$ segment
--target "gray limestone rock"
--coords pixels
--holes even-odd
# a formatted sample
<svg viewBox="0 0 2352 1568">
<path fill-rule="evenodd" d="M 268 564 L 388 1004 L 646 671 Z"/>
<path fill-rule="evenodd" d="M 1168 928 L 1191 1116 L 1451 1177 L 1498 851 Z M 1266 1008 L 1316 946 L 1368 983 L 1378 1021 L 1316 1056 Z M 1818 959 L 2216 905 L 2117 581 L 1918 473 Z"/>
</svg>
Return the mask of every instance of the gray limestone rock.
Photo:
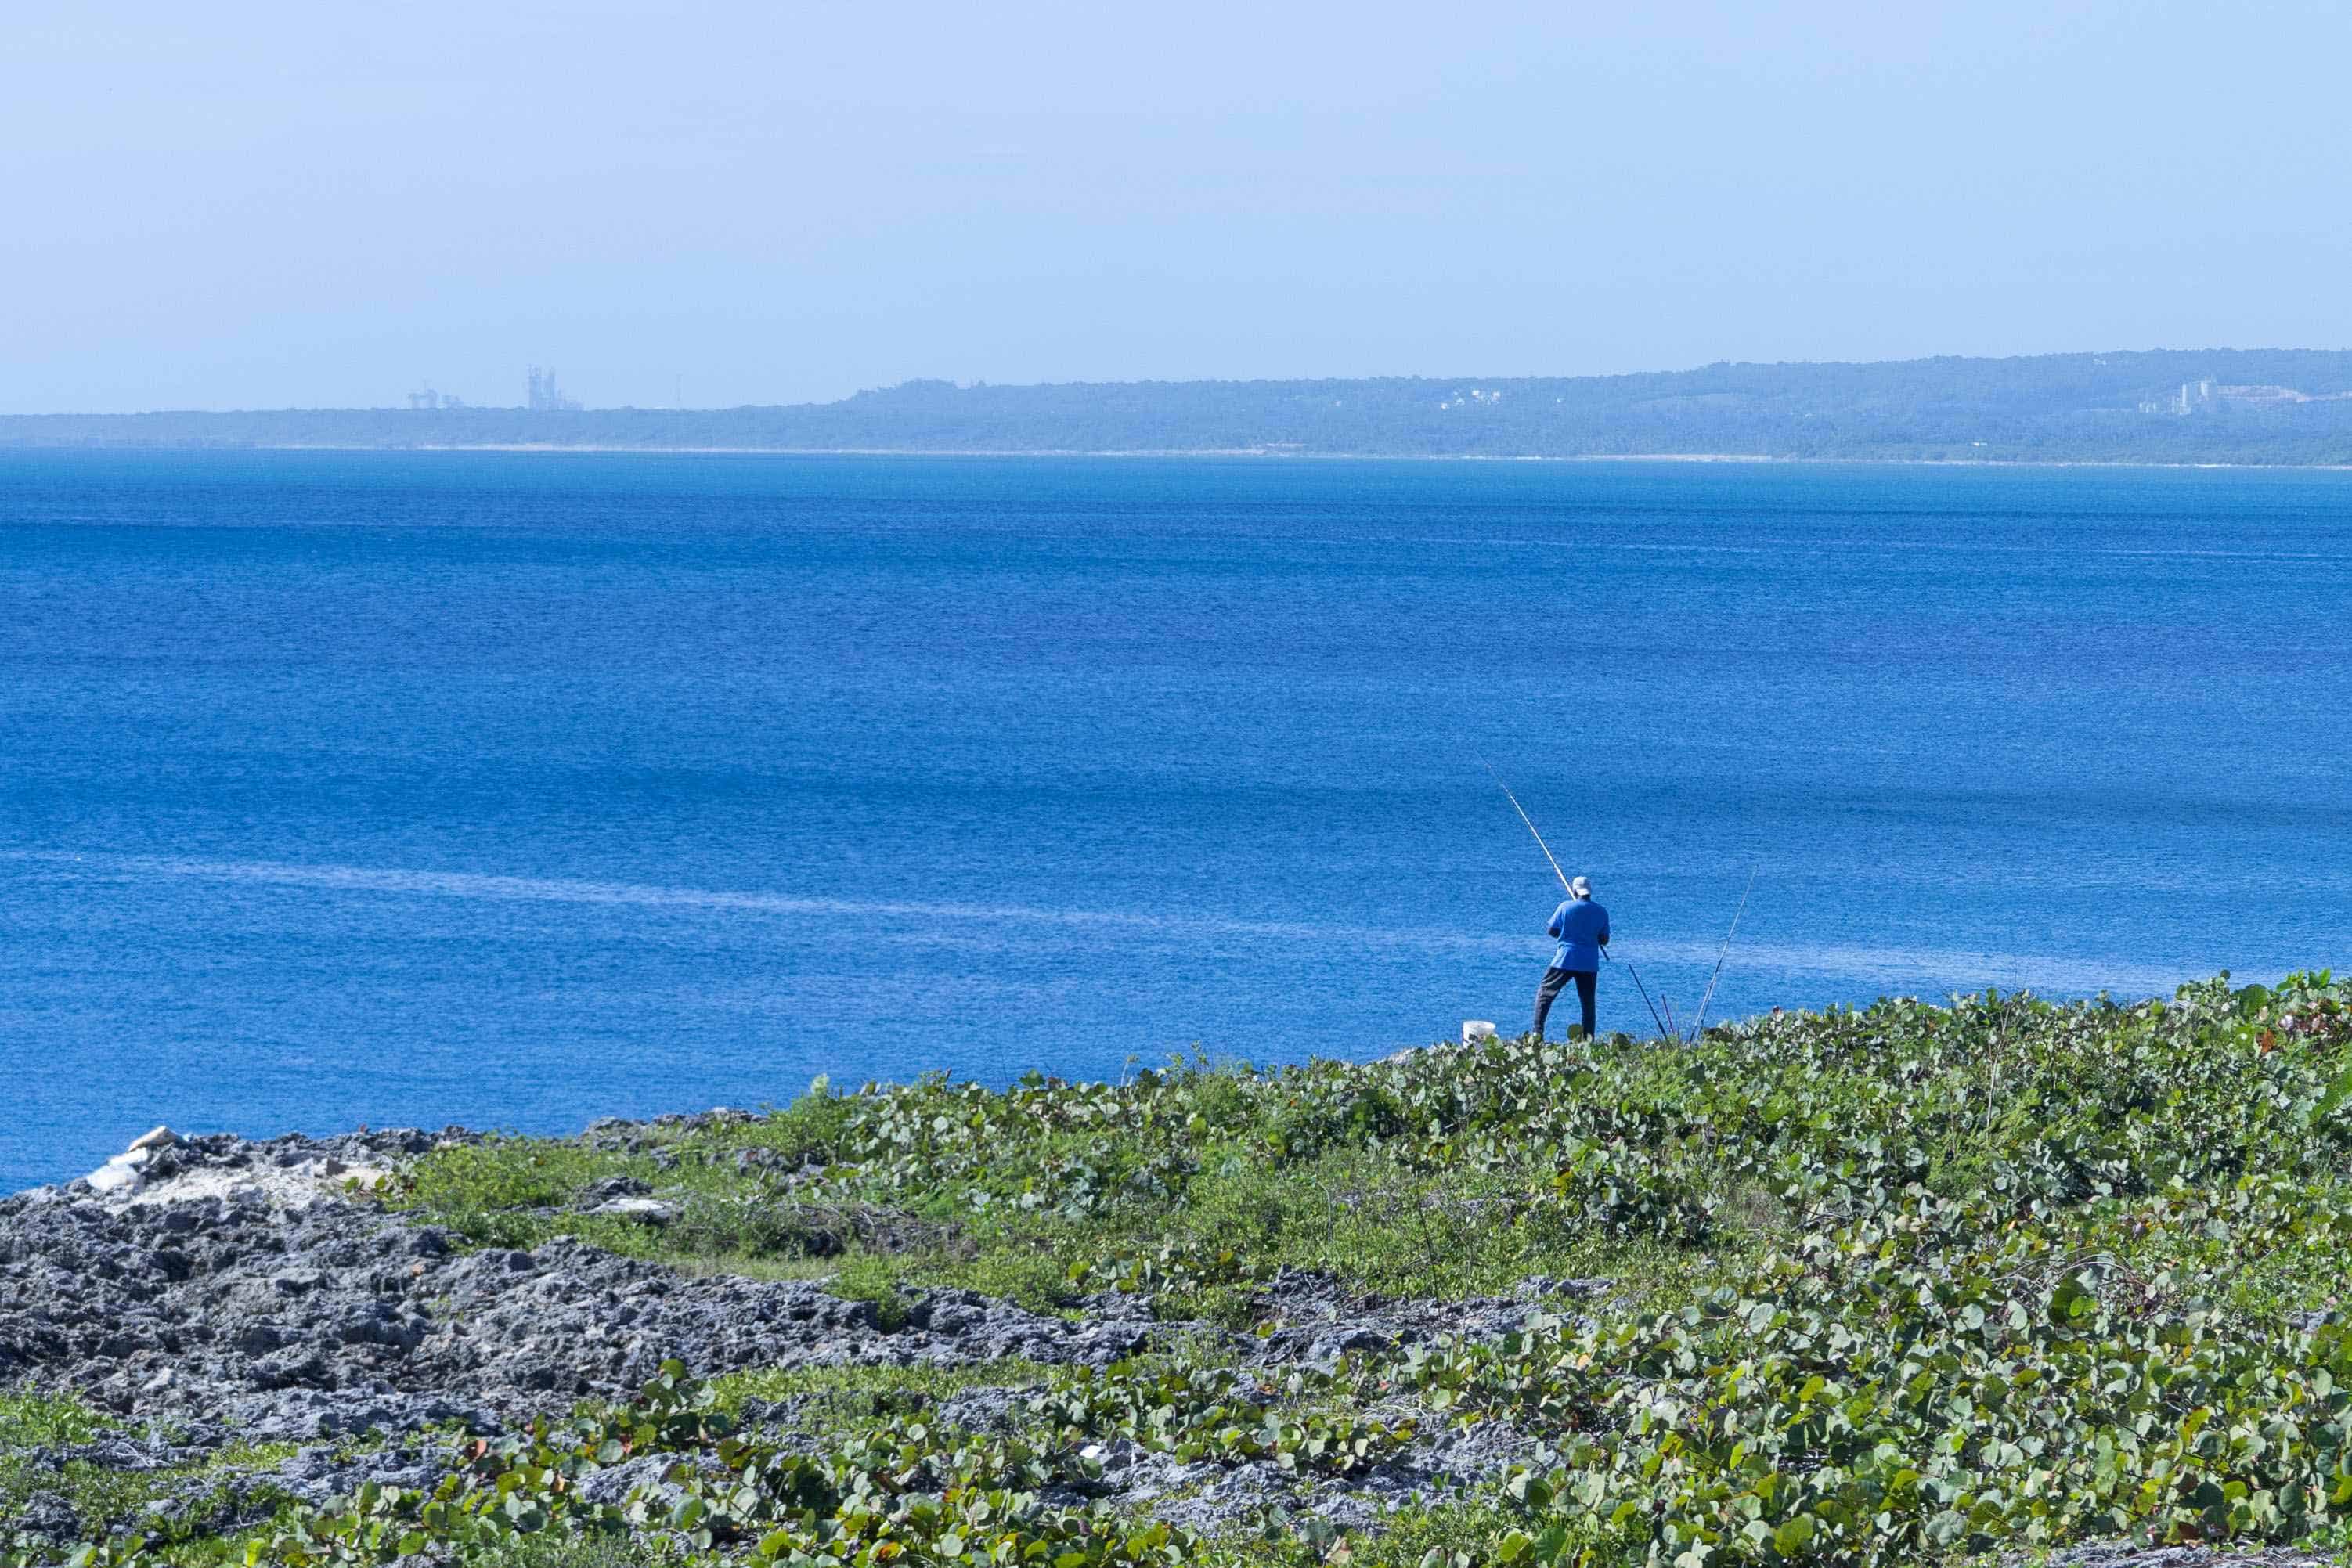
<svg viewBox="0 0 2352 1568">
<path fill-rule="evenodd" d="M 183 1203 L 118 1207 L 56 1188 L 0 1199 L 0 1375 L 77 1392 L 128 1420 L 195 1428 L 232 1422 L 251 1436 L 291 1437 L 561 1414 L 581 1396 L 628 1394 L 674 1357 L 707 1375 L 746 1367 L 848 1363 L 961 1364 L 1015 1355 L 1045 1362 L 1107 1363 L 1135 1351 L 1163 1331 L 1149 1322 L 1070 1322 L 959 1290 L 914 1294 L 887 1323 L 873 1303 L 835 1298 L 815 1282 L 691 1277 L 563 1239 L 532 1250 L 457 1250 L 446 1235 L 366 1205 L 324 1200 L 290 1207 L 232 1192 Z M 318 1143 L 223 1148 L 217 1140 L 185 1139 L 181 1146 L 215 1163 L 318 1156 Z"/>
</svg>

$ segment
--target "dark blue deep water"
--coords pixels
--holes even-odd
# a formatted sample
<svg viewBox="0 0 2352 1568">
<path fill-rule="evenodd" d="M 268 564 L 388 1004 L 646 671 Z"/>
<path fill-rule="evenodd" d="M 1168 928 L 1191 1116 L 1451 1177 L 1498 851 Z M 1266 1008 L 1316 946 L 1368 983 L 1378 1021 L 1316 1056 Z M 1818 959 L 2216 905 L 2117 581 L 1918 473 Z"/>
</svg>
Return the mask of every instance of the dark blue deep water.
<svg viewBox="0 0 2352 1568">
<path fill-rule="evenodd" d="M 2259 978 L 2352 958 L 2352 798 L 2343 714 L 2352 678 L 2352 474 L 1834 466 L 833 459 L 697 455 L 38 454 L 0 458 L 0 1188 L 79 1174 L 154 1122 L 255 1133 L 447 1122 L 566 1131 L 601 1115 L 790 1100 L 815 1076 L 1110 1074 L 1194 1048 L 1255 1060 L 1381 1053 L 1487 1018 L 1522 1028 L 1555 893 L 1548 870 L 1477 760 L 1489 758 L 1615 914 L 1619 952 L 1689 1009 L 1752 865 L 1759 876 L 1716 1013 L 1986 987 L 2146 995 L 2222 968 Z M 1622 970 L 1602 977 L 1603 1027 L 1647 1028 Z"/>
</svg>

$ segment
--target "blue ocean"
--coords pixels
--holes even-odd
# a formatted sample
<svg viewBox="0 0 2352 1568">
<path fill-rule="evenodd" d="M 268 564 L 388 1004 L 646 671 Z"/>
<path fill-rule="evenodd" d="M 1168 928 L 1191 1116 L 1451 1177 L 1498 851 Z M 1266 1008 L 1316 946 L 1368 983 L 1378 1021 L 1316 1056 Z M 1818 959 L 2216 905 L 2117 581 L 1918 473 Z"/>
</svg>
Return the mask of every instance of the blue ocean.
<svg viewBox="0 0 2352 1568">
<path fill-rule="evenodd" d="M 0 1191 L 83 1173 L 153 1123 L 259 1134 L 404 1124 L 570 1131 L 598 1116 L 789 1101 L 815 1079 L 1115 1075 L 1185 1053 L 1263 1061 L 1375 1055 L 1455 1033 L 1465 1018 L 1524 1029 L 1558 884 L 1488 765 L 1612 913 L 1617 953 L 1689 1020 L 1752 876 L 1712 1016 L 1995 988 L 2140 997 L 2223 968 L 2247 978 L 2352 961 L 2352 793 L 2342 715 L 2352 675 L 2352 474 L 1778 465 L 942 459 L 635 455 L 13 453 L 0 471 Z M 1654 1032 L 1622 965 L 1601 975 L 1602 1028 Z"/>
</svg>

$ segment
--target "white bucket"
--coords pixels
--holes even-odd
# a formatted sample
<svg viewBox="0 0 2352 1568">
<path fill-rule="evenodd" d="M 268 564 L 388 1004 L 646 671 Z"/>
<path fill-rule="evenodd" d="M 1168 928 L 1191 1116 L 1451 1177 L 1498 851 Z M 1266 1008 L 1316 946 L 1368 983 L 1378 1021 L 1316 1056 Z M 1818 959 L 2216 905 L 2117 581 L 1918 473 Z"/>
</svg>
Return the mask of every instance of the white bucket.
<svg viewBox="0 0 2352 1568">
<path fill-rule="evenodd" d="M 1466 1046 L 1484 1040 L 1497 1038 L 1497 1027 L 1493 1021 L 1470 1019 L 1463 1022 L 1461 1031 L 1462 1043 Z"/>
</svg>

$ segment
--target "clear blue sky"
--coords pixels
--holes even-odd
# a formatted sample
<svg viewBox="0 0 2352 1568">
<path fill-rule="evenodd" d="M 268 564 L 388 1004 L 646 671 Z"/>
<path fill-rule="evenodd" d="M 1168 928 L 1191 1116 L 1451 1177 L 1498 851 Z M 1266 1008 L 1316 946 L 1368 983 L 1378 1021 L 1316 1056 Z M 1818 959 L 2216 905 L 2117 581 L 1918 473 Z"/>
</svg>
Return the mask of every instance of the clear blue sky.
<svg viewBox="0 0 2352 1568">
<path fill-rule="evenodd" d="M 477 402 L 520 402 L 525 365 L 545 361 L 590 404 L 806 401 L 924 375 L 967 381 L 1598 372 L 1740 359 L 1863 359 L 2098 348 L 2352 345 L 2352 8 L 2332 4 L 1749 4 L 1040 5 L 513 3 L 131 5 L 16 0 L 1 55 L 0 411 L 392 404 L 425 382 Z"/>
</svg>

